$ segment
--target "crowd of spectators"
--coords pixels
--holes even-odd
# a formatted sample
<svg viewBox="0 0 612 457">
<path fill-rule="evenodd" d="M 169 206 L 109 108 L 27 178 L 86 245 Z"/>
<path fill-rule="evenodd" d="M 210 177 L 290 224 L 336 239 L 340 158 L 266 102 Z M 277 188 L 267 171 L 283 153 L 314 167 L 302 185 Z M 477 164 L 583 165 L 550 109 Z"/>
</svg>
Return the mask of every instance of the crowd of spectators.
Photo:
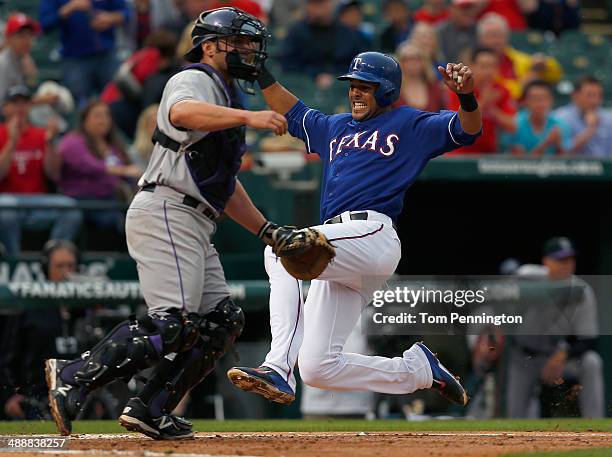
<svg viewBox="0 0 612 457">
<path fill-rule="evenodd" d="M 229 5 L 240 7 L 268 23 L 274 38 L 270 57 L 290 83 L 298 78 L 309 79 L 317 91 L 337 90 L 336 75 L 343 73 L 354 55 L 365 50 L 382 50 L 396 55 L 404 73 L 398 106 L 407 105 L 423 110 L 458 109 L 458 98 L 442 86 L 436 67 L 450 61 L 469 62 L 473 69 L 478 97 L 484 116 L 484 134 L 474 145 L 453 154 L 509 153 L 528 156 L 569 154 L 602 157 L 611 155 L 608 149 L 612 112 L 603 108 L 603 84 L 590 75 L 576 82 L 570 105 L 554 110 L 555 85 L 564 78 L 560 62 L 545 54 L 531 54 L 510 45 L 511 34 L 537 28 L 558 34 L 579 26 L 578 1 L 518 0 L 424 0 L 418 4 L 404 0 L 382 0 L 376 4 L 362 0 L 295 0 L 289 1 L 225 0 L 40 0 L 37 18 L 14 11 L 5 18 L 3 47 L 0 51 L 0 102 L 4 119 L 0 127 L 0 241 L 11 255 L 19 253 L 22 228 L 50 229 L 53 238 L 74 239 L 83 223 L 122 233 L 120 211 L 79 211 L 79 201 L 98 200 L 128 202 L 136 189 L 137 179 L 147 165 L 159 99 L 166 81 L 183 65 L 182 54 L 190 45 L 189 33 L 193 19 L 205 9 Z M 59 52 L 61 76 L 57 81 L 41 81 L 39 67 L 49 63 L 37 61 L 32 52 L 37 40 L 54 40 Z M 296 93 L 308 100 L 310 93 Z"/>
</svg>

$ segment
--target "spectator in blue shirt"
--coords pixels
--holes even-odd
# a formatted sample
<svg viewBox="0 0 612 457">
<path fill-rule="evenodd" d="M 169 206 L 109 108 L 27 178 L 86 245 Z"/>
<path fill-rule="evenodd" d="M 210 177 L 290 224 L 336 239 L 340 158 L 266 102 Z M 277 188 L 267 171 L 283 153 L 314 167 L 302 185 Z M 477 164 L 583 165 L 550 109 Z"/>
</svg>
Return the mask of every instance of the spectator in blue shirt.
<svg viewBox="0 0 612 457">
<path fill-rule="evenodd" d="M 124 0 L 41 0 L 39 8 L 40 21 L 44 32 L 50 32 L 56 28 L 60 29 L 63 63 L 64 83 L 72 92 L 78 103 L 82 106 L 88 98 L 100 92 L 112 78 L 119 65 L 115 52 L 115 29 L 129 19 L 130 11 Z"/>
<path fill-rule="evenodd" d="M 556 118 L 551 112 L 553 104 L 553 92 L 549 84 L 541 80 L 533 80 L 526 85 L 523 92 L 522 100 L 524 109 L 517 115 L 517 127 L 516 132 L 502 135 L 501 143 L 504 150 L 508 150 L 516 155 L 523 155 L 536 156 L 562 154 L 567 153 L 571 146 L 571 138 L 568 131 L 563 122 Z"/>
<path fill-rule="evenodd" d="M 282 56 L 281 61 L 284 71 L 304 74 L 312 77 L 319 88 L 326 89 L 336 80 L 336 75 L 342 73 L 349 65 L 354 55 L 366 50 L 361 48 L 362 40 L 358 33 L 341 24 L 335 16 L 335 3 L 331 0 L 306 0 L 304 19 L 294 24 L 290 29 L 282 47 Z"/>
<path fill-rule="evenodd" d="M 604 97 L 604 89 L 601 82 L 592 76 L 584 76 L 575 83 L 571 103 L 556 110 L 555 115 L 565 123 L 569 129 L 572 136 L 571 153 L 587 156 L 598 157 L 612 157 L 612 110 L 602 108 Z"/>
</svg>

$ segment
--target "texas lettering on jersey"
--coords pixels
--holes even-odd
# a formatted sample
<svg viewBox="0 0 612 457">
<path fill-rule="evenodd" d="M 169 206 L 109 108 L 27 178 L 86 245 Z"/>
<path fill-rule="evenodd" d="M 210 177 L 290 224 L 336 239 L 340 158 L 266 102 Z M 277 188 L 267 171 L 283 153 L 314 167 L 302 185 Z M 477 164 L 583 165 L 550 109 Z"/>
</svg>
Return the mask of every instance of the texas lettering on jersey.
<svg viewBox="0 0 612 457">
<path fill-rule="evenodd" d="M 333 161 L 334 157 L 341 153 L 343 149 L 348 149 L 353 148 L 366 150 L 388 156 L 392 155 L 395 151 L 396 145 L 400 138 L 398 134 L 394 133 L 388 134 L 381 142 L 382 146 L 379 145 L 379 133 L 378 129 L 373 131 L 365 130 L 351 135 L 346 135 L 339 139 L 335 138 L 329 143 L 329 161 Z"/>
<path fill-rule="evenodd" d="M 321 220 L 323 221 L 346 211 L 373 210 L 385 214 L 395 220 L 401 212 L 405 193 L 429 160 L 461 146 L 472 144 L 479 135 L 470 135 L 463 131 L 456 112 L 444 111 L 438 113 L 424 112 L 408 107 L 397 108 L 362 122 L 355 121 L 349 113 L 326 115 L 298 101 L 286 115 L 290 134 L 303 140 L 309 153 L 317 153 L 322 157 L 323 171 L 321 202 Z"/>
</svg>

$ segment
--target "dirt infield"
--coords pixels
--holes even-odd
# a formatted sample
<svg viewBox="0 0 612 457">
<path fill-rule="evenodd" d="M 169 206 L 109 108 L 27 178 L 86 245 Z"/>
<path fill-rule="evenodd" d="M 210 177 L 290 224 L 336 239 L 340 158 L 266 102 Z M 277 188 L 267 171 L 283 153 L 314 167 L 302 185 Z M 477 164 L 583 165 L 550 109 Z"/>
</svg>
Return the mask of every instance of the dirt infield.
<svg viewBox="0 0 612 457">
<path fill-rule="evenodd" d="M 612 447 L 612 433 L 580 432 L 448 432 L 354 433 L 199 433 L 194 440 L 178 442 L 157 442 L 135 434 L 75 435 L 71 437 L 68 449 L 40 452 L 31 451 L 5 454 L 22 457 L 45 454 L 78 456 L 105 455 L 160 457 L 205 457 L 218 456 L 313 457 L 349 457 L 382 456 L 386 457 L 407 456 L 413 457 L 436 456 L 460 456 L 465 457 L 498 456 L 511 452 L 578 449 L 592 447 Z"/>
</svg>

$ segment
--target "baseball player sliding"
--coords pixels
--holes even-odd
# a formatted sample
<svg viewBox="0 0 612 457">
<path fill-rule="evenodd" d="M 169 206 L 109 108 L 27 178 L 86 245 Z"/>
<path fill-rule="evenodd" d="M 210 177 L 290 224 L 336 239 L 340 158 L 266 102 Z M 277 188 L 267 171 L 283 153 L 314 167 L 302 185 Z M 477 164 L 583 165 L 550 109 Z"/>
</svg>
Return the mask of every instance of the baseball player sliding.
<svg viewBox="0 0 612 457">
<path fill-rule="evenodd" d="M 482 129 L 482 117 L 473 93 L 472 71 L 466 65 L 450 63 L 438 69 L 448 87 L 459 95 L 461 106 L 458 112 L 445 111 L 438 113 L 423 112 L 409 107 L 390 108 L 398 98 L 402 78 L 399 64 L 390 56 L 375 52 L 364 52 L 352 59 L 348 73 L 338 78 L 350 83 L 348 94 L 352 113 L 327 115 L 307 106 L 277 82 L 265 67 L 257 80 L 270 109 L 286 115 L 290 134 L 303 140 L 309 152 L 319 154 L 323 164 L 321 207 L 321 224 L 313 228 L 325 236 L 335 248 L 335 258 L 311 284 L 305 305 L 300 282 L 287 272 L 270 247 L 265 249 L 265 267 L 270 279 L 270 320 L 272 335 L 271 350 L 259 368 L 237 367 L 228 370 L 228 377 L 238 388 L 256 393 L 279 403 L 289 403 L 294 400 L 296 383 L 293 369 L 299 356 L 300 375 L 305 383 L 314 387 L 333 390 L 367 390 L 384 393 L 403 394 L 426 388 L 436 389 L 451 401 L 464 406 L 469 400 L 463 387 L 424 344 L 418 342 L 395 359 L 343 352 L 343 347 L 363 308 L 371 299 L 374 290 L 383 286 L 386 279 L 395 271 L 401 256 L 400 241 L 393 225 L 402 209 L 404 194 L 430 159 L 461 146 L 473 143 Z"/>
<path fill-rule="evenodd" d="M 123 426 L 156 439 L 184 439 L 193 437 L 192 423 L 170 414 L 185 394 L 205 377 L 242 331 L 244 319 L 241 309 L 232 302 L 218 255 L 210 239 L 215 230 L 215 219 L 223 212 L 260 237 L 280 254 L 294 246 L 293 240 L 314 239 L 312 231 L 277 226 L 267 221 L 254 206 L 236 177 L 244 150 L 244 126 L 271 130 L 278 134 L 286 133 L 287 122 L 284 116 L 272 111 L 251 112 L 242 109 L 237 96 L 237 79 L 254 83 L 267 56 L 266 45 L 269 35 L 260 20 L 235 8 L 222 8 L 204 12 L 199 16 L 192 31 L 193 47 L 185 56 L 193 63 L 171 78 L 164 89 L 153 139 L 155 145 L 149 165 L 139 183 L 141 189 L 127 211 L 126 232 L 129 251 L 137 263 L 140 284 L 148 309 L 147 315 L 120 323 L 98 344 L 75 360 L 46 360 L 46 373 L 52 415 L 61 433 L 70 434 L 74 420 L 90 392 L 114 380 L 130 378 L 144 368 L 155 366 L 154 372 L 139 395 L 129 401 L 119 420 Z"/>
</svg>

